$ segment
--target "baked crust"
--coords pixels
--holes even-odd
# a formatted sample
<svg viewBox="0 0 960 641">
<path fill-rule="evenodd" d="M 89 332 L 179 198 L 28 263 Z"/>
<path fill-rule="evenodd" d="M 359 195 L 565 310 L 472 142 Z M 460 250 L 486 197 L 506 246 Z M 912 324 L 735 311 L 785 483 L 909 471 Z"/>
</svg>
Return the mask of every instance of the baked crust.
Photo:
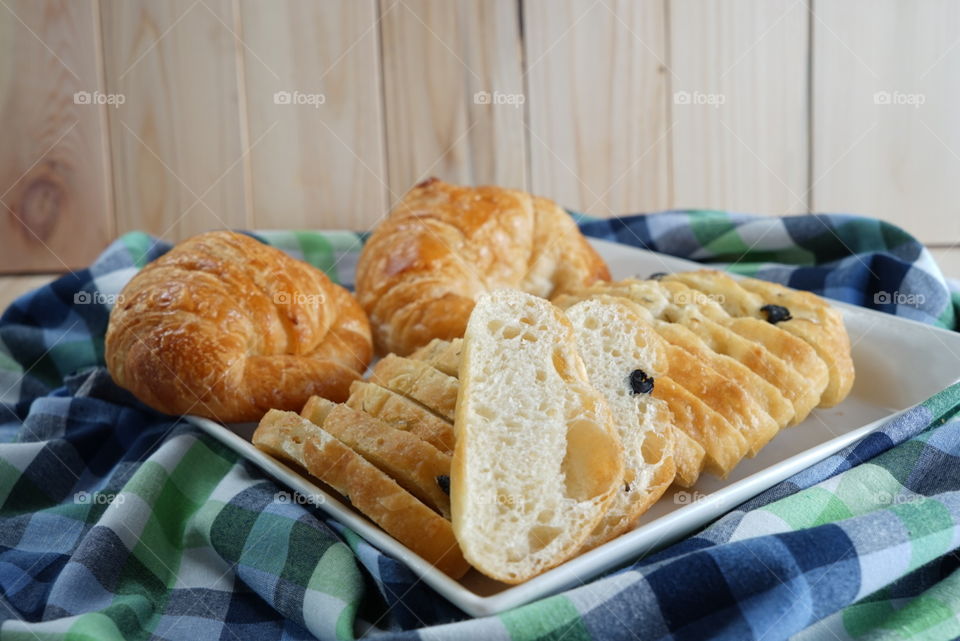
<svg viewBox="0 0 960 641">
<path fill-rule="evenodd" d="M 346 405 L 338 405 L 329 412 L 322 426 L 325 430 L 349 446 L 393 479 L 405 489 L 445 517 L 450 518 L 450 499 L 437 480 L 441 476 L 449 478 L 450 470 L 450 456 L 442 453 L 431 445 L 410 432 L 399 430 L 376 418 Z"/>
<path fill-rule="evenodd" d="M 263 417 L 252 439 L 257 447 L 278 458 L 294 463 L 347 498 L 350 504 L 411 550 L 454 579 L 461 578 L 470 568 L 463 557 L 449 521 L 432 510 L 348 446 L 321 428 L 293 412 L 271 410 Z"/>
<path fill-rule="evenodd" d="M 453 422 L 455 415 L 459 383 L 457 379 L 441 372 L 425 362 L 390 354 L 378 362 L 373 371 L 370 381 L 404 396 L 419 403 L 446 420 Z"/>
<path fill-rule="evenodd" d="M 849 338 L 840 313 L 821 298 L 809 292 L 795 290 L 776 283 L 750 278 L 735 280 L 725 273 L 714 270 L 699 270 L 665 276 L 664 281 L 679 281 L 694 289 L 717 296 L 718 303 L 732 316 L 756 319 L 766 322 L 767 316 L 763 309 L 765 305 L 777 305 L 788 309 L 792 318 L 776 322 L 775 327 L 788 333 L 806 343 L 826 365 L 827 382 L 822 392 L 820 407 L 831 407 L 842 401 L 849 393 L 855 378 Z"/>
<path fill-rule="evenodd" d="M 171 414 L 195 414 L 226 422 L 256 421 L 270 408 L 299 410 L 312 394 L 344 401 L 350 385 L 366 367 L 373 353 L 367 317 L 348 291 L 332 283 L 323 272 L 249 236 L 227 231 L 214 231 L 188 239 L 142 269 L 125 287 L 111 313 L 105 341 L 105 361 L 114 380 L 152 408 Z"/>
<path fill-rule="evenodd" d="M 408 431 L 429 443 L 445 454 L 452 454 L 455 444 L 453 428 L 451 423 L 437 416 L 423 406 L 397 393 L 370 382 L 356 381 L 351 385 L 350 396 L 346 404 L 355 409 L 364 411 L 400 429 Z"/>
<path fill-rule="evenodd" d="M 378 354 L 394 353 L 404 357 L 436 337 L 448 340 L 462 336 L 477 296 L 498 288 L 516 288 L 545 298 L 585 286 L 598 280 L 609 280 L 608 267 L 582 235 L 571 217 L 553 202 L 519 191 L 491 186 L 461 187 L 432 178 L 415 186 L 376 229 L 363 248 L 357 266 L 356 292 L 359 302 L 369 315 Z"/>
</svg>

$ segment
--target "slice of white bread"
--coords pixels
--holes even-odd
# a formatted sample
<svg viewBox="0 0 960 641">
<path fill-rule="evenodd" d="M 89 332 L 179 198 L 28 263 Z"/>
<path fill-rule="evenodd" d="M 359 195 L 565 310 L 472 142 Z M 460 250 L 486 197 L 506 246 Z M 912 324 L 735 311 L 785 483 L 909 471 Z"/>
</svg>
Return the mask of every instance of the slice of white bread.
<svg viewBox="0 0 960 641">
<path fill-rule="evenodd" d="M 439 338 L 433 338 L 425 345 L 413 351 L 408 357 L 417 360 L 428 362 L 432 359 L 436 358 L 441 353 L 450 345 L 449 341 Z"/>
<path fill-rule="evenodd" d="M 743 457 L 748 448 L 746 441 L 740 433 L 723 417 L 669 376 L 663 375 L 657 379 L 659 383 L 652 392 L 653 397 L 665 401 L 673 414 L 675 425 L 703 447 L 705 451 L 704 469 L 724 479 Z"/>
<path fill-rule="evenodd" d="M 577 350 L 574 329 L 560 310 L 543 299 L 514 290 L 499 290 L 479 297 L 466 328 L 459 371 L 461 384 L 455 423 L 456 445 L 451 472 L 452 523 L 464 555 L 481 573 L 506 583 L 519 583 L 559 564 L 574 555 L 598 523 L 622 483 L 624 467 L 622 447 L 604 398 L 591 384 Z"/>
<path fill-rule="evenodd" d="M 418 402 L 448 421 L 454 420 L 459 384 L 457 379 L 441 372 L 425 362 L 390 354 L 378 362 L 374 368 L 370 381 Z"/>
<path fill-rule="evenodd" d="M 673 379 L 671 369 L 683 376 L 700 364 L 690 362 L 691 356 L 680 350 L 663 360 L 665 371 L 647 372 L 656 379 L 661 381 L 661 385 L 655 386 L 652 395 L 666 403 L 673 414 L 675 426 L 701 445 L 705 453 L 704 468 L 723 479 L 730 472 L 748 451 L 749 445 L 745 437 L 725 418 L 697 396 Z M 588 300 L 603 293 L 582 293 L 559 297 L 556 301 L 559 306 L 569 308 L 580 300 Z M 689 484 L 691 479 L 683 478 L 685 484 Z M 633 300 L 614 294 L 618 298 Z M 636 314 L 642 318 L 642 311 Z"/>
<path fill-rule="evenodd" d="M 322 426 L 327 416 L 334 407 L 338 404 L 323 397 L 314 395 L 310 397 L 302 409 L 300 415 L 318 426 Z"/>
<path fill-rule="evenodd" d="M 735 292 L 748 293 L 731 279 L 726 278 L 722 287 L 711 288 L 706 292 L 692 288 L 675 277 L 666 277 L 657 284 L 672 296 L 673 303 L 683 310 L 693 306 L 706 317 L 740 335 L 763 346 L 774 355 L 783 360 L 802 376 L 806 386 L 805 392 L 808 396 L 811 409 L 818 404 L 829 382 L 829 369 L 813 347 L 780 327 L 754 317 L 733 317 L 719 302 L 733 299 Z"/>
<path fill-rule="evenodd" d="M 462 348 L 462 339 L 458 338 L 448 341 L 435 338 L 427 345 L 411 354 L 410 358 L 426 362 L 443 373 L 453 377 L 458 377 L 459 366 Z"/>
<path fill-rule="evenodd" d="M 777 388 L 738 361 L 726 355 L 718 353 L 709 348 L 700 337 L 682 325 L 655 320 L 654 326 L 660 335 L 669 342 L 686 350 L 724 376 L 739 383 L 774 420 L 780 429 L 789 425 L 793 417 L 793 407 Z"/>
<path fill-rule="evenodd" d="M 253 437 L 253 445 L 277 458 L 294 463 L 347 498 L 352 505 L 404 545 L 451 577 L 457 579 L 467 572 L 469 566 L 461 553 L 449 521 L 432 510 L 353 450 L 317 425 L 293 412 L 270 410 L 262 419 Z"/>
<path fill-rule="evenodd" d="M 402 487 L 446 517 L 450 518 L 449 479 L 451 458 L 410 432 L 396 429 L 364 412 L 345 405 L 336 405 L 327 415 L 323 423 L 325 430 L 349 446 L 392 478 Z"/>
<path fill-rule="evenodd" d="M 819 395 L 801 373 L 757 342 L 750 340 L 726 327 L 711 320 L 695 309 L 674 310 L 668 319 L 689 329 L 699 336 L 708 347 L 717 352 L 732 357 L 778 388 L 795 409 L 790 425 L 794 425 L 804 420 L 819 401 Z"/>
<path fill-rule="evenodd" d="M 674 478 L 676 469 L 673 458 L 673 433 L 672 416 L 665 403 L 650 396 L 649 392 L 634 388 L 630 380 L 638 379 L 637 372 L 648 384 L 655 385 L 654 373 L 668 369 L 666 344 L 643 319 L 636 305 L 622 298 L 596 297 L 578 303 L 564 311 L 576 330 L 578 347 L 591 383 L 603 394 L 610 409 L 624 449 L 624 480 L 608 510 L 583 545 L 583 549 L 591 549 L 629 530 L 637 519 L 662 495 Z"/>
<path fill-rule="evenodd" d="M 686 488 L 692 487 L 700 477 L 705 465 L 705 450 L 700 444 L 685 432 L 674 425 L 672 428 L 674 445 L 674 459 L 676 470 L 674 482 L 678 486 Z M 671 421 L 675 424 L 675 420 L 671 411 Z"/>
<path fill-rule="evenodd" d="M 418 403 L 376 384 L 363 381 L 355 381 L 350 388 L 350 395 L 346 403 L 350 407 L 363 411 L 384 421 L 398 429 L 409 431 L 432 445 L 445 454 L 452 455 L 455 443 L 452 424 L 439 417 Z"/>
<path fill-rule="evenodd" d="M 652 280 L 625 279 L 620 281 L 596 284 L 577 292 L 577 296 L 582 297 L 598 294 L 607 294 L 625 297 L 648 309 L 656 319 L 679 324 L 692 331 L 713 351 L 734 358 L 776 387 L 792 405 L 794 412 L 791 425 L 801 422 L 819 401 L 819 393 L 801 373 L 757 342 L 748 339 L 710 318 L 695 304 L 698 300 L 694 296 L 689 304 L 677 305 L 673 303 L 671 291 Z M 716 312 L 716 307 L 707 305 L 707 313 Z"/>
<path fill-rule="evenodd" d="M 701 400 L 709 407 L 725 418 L 744 438 L 746 447 L 744 453 L 753 456 L 779 431 L 778 425 L 746 391 L 736 382 L 720 374 L 705 361 L 684 349 L 670 343 L 667 352 L 670 365 L 667 372 L 671 378 Z"/>
<path fill-rule="evenodd" d="M 698 479 L 704 468 L 705 451 L 703 447 L 684 432 L 671 425 L 670 430 L 674 444 L 674 460 L 676 468 L 676 476 L 673 482 L 682 487 L 692 487 Z M 428 345 L 412 354 L 411 358 L 425 361 L 451 375 L 458 372 L 462 348 L 462 339 L 447 341 L 440 339 L 434 339 Z M 564 296 L 559 300 L 566 300 L 570 304 L 581 299 Z M 792 407 L 784 398 L 782 401 L 792 416 Z M 733 365 L 740 366 L 738 362 L 728 359 Z M 749 374 L 754 375 L 750 370 L 743 368 Z M 773 391 L 779 395 L 778 391 L 770 386 Z M 767 383 L 760 378 L 761 383 Z"/>
<path fill-rule="evenodd" d="M 812 293 L 793 289 L 779 284 L 752 278 L 746 278 L 737 282 L 741 287 L 760 296 L 765 305 L 777 305 L 787 308 L 793 318 L 777 324 L 782 328 L 805 341 L 813 347 L 828 366 L 830 380 L 821 398 L 820 407 L 832 407 L 846 398 L 853 386 L 855 375 L 850 340 L 840 311 L 830 306 L 828 302 Z"/>
</svg>

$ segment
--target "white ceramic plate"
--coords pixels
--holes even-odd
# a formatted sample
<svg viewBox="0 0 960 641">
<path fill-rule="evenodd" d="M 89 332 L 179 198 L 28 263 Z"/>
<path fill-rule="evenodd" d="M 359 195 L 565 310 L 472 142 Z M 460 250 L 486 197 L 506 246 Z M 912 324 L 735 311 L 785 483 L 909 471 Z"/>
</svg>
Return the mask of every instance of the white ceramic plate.
<svg viewBox="0 0 960 641">
<path fill-rule="evenodd" d="M 744 459 L 725 481 L 705 475 L 690 491 L 669 491 L 640 521 L 633 531 L 522 584 L 508 587 L 472 571 L 459 581 L 452 580 L 336 498 L 286 466 L 256 449 L 249 441 L 254 426 L 225 426 L 202 418 L 190 417 L 192 422 L 284 484 L 315 503 L 385 553 L 404 562 L 431 587 L 472 616 L 494 614 L 582 584 L 599 575 L 690 534 L 755 495 L 865 436 L 889 417 L 920 402 L 960 379 L 960 334 L 842 303 L 835 303 L 842 310 L 853 347 L 857 378 L 850 396 L 836 408 L 815 411 L 804 422 L 781 432 L 754 459 Z M 663 271 L 672 272 L 699 268 L 696 263 L 608 242 L 591 241 L 607 261 L 614 279 Z"/>
</svg>

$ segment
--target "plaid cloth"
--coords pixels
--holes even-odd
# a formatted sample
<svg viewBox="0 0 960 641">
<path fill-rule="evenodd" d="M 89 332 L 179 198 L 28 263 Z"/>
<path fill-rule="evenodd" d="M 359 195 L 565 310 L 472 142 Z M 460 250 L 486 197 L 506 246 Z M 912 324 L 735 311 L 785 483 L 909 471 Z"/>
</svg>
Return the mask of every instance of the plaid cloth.
<svg viewBox="0 0 960 641">
<path fill-rule="evenodd" d="M 122 236 L 88 269 L 64 277 L 16 301 L 0 319 L 0 632 L 2 639 L 347 639 L 364 634 L 393 639 L 811 639 L 951 639 L 960 635 L 960 526 L 960 421 L 956 421 L 960 386 L 951 387 L 845 450 L 769 490 L 692 537 L 583 586 L 497 616 L 471 620 L 416 579 L 408 569 L 274 483 L 232 453 L 181 420 L 151 411 L 112 383 L 101 363 L 109 306 L 135 271 L 169 247 L 141 233 Z M 775 220 L 699 210 L 581 223 L 586 233 L 701 261 L 733 264 L 733 269 L 953 329 L 959 303 L 928 253 L 902 230 L 877 221 L 845 216 L 802 216 Z M 361 237 L 352 233 L 268 232 L 257 237 L 323 269 L 339 282 L 351 285 Z"/>
</svg>

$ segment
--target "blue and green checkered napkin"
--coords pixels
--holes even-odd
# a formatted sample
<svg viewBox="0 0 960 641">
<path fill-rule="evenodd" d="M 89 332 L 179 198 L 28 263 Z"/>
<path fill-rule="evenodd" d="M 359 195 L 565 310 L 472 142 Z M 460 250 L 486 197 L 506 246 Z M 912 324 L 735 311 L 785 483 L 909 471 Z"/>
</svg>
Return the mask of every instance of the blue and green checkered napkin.
<svg viewBox="0 0 960 641">
<path fill-rule="evenodd" d="M 960 387 L 949 388 L 857 444 L 777 486 L 687 540 L 579 588 L 494 617 L 471 620 L 423 585 L 405 568 L 317 510 L 294 500 L 256 469 L 182 421 L 149 410 L 113 384 L 103 368 L 102 349 L 110 301 L 137 269 L 169 248 L 143 234 L 127 234 L 112 245 L 89 269 L 67 276 L 16 301 L 0 319 L 0 634 L 3 639 L 346 639 L 362 634 L 387 638 L 474 639 L 808 639 L 951 639 L 960 635 L 960 564 L 955 554 L 960 538 L 960 421 L 955 420 Z M 586 233 L 702 261 L 736 263 L 737 270 L 953 329 L 957 303 L 927 251 L 902 231 L 877 221 L 843 216 L 759 218 L 711 212 L 670 212 L 621 220 L 583 222 Z M 258 237 L 322 268 L 349 286 L 361 238 L 349 233 L 273 232 Z"/>
</svg>

